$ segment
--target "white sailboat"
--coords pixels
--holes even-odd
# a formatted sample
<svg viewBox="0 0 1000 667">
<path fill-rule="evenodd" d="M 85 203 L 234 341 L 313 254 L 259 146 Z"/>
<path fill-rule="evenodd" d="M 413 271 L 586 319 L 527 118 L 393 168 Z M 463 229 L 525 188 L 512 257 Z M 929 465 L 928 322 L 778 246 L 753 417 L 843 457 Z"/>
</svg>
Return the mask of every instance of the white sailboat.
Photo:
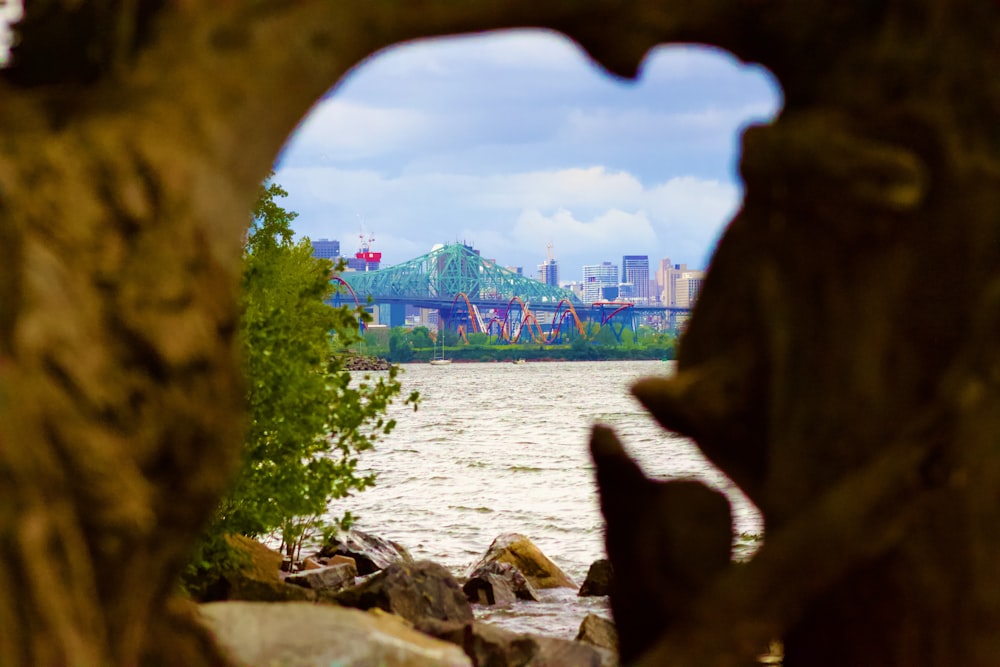
<svg viewBox="0 0 1000 667">
<path fill-rule="evenodd" d="M 452 360 L 444 357 L 443 342 L 443 332 L 440 332 L 438 336 L 441 342 L 441 351 L 440 356 L 435 356 L 428 362 L 432 365 L 447 365 L 452 363 Z"/>
</svg>

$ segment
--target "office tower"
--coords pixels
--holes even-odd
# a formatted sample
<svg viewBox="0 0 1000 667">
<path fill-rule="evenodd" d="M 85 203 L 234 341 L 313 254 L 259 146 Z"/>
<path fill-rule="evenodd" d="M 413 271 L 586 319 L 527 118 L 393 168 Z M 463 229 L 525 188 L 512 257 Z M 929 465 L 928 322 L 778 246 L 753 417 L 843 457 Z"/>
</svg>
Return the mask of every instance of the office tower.
<svg viewBox="0 0 1000 667">
<path fill-rule="evenodd" d="M 538 280 L 547 285 L 559 287 L 558 263 L 553 256 L 552 251 L 553 246 L 550 242 L 547 246 L 547 260 L 538 266 Z"/>
<path fill-rule="evenodd" d="M 324 239 L 313 240 L 311 243 L 313 250 L 313 257 L 320 258 L 329 259 L 335 263 L 340 259 L 340 242 L 336 240 Z"/>
<path fill-rule="evenodd" d="M 671 264 L 669 258 L 665 258 L 660 261 L 656 274 L 656 283 L 661 305 L 670 307 L 691 308 L 696 301 L 704 280 L 705 272 L 697 270 L 688 269 L 686 264 Z"/>
<path fill-rule="evenodd" d="M 639 303 L 649 303 L 649 265 L 648 256 L 642 255 L 625 255 L 622 262 L 622 283 L 629 286 L 625 295 Z"/>
<path fill-rule="evenodd" d="M 705 273 L 702 271 L 679 271 L 679 275 L 675 284 L 675 306 L 683 308 L 693 308 L 703 284 Z"/>
<path fill-rule="evenodd" d="M 597 265 L 583 265 L 583 301 L 589 303 L 603 300 L 606 288 L 618 286 L 618 267 L 607 260 Z"/>
<path fill-rule="evenodd" d="M 670 290 L 670 273 L 673 268 L 669 256 L 660 260 L 655 275 L 656 288 L 655 292 L 661 304 L 665 306 L 671 306 L 672 293 Z"/>
</svg>

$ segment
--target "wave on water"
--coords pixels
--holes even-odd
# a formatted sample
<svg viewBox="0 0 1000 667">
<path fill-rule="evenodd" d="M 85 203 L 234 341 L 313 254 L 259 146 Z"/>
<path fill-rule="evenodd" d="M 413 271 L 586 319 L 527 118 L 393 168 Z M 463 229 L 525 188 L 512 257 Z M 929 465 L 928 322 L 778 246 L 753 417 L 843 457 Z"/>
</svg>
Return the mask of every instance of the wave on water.
<svg viewBox="0 0 1000 667">
<path fill-rule="evenodd" d="M 591 423 L 598 420 L 610 423 L 647 474 L 655 478 L 693 477 L 725 492 L 734 504 L 734 535 L 762 533 L 763 527 L 757 510 L 701 454 L 691 442 L 663 430 L 627 391 L 637 378 L 671 372 L 674 365 L 655 362 L 556 362 L 532 365 L 529 373 L 511 373 L 505 364 L 456 364 L 449 367 L 448 382 L 442 382 L 439 368 L 414 363 L 401 378 L 403 395 L 416 389 L 422 397 L 419 411 L 393 404 L 389 416 L 397 420 L 397 427 L 381 444 L 361 456 L 361 467 L 379 473 L 375 487 L 337 503 L 331 510 L 334 515 L 349 509 L 358 519 L 356 527 L 407 546 L 415 558 L 431 558 L 459 574 L 484 552 L 500 533 L 521 532 L 575 580 L 582 582 L 591 563 L 604 556 L 603 525 L 587 440 Z M 578 598 L 575 590 L 546 592 L 541 603 L 519 603 L 506 610 L 476 609 L 480 617 L 519 631 L 572 637 L 586 613 L 608 614 L 604 599 Z M 751 539 L 734 541 L 735 551 L 749 551 L 756 544 Z"/>
</svg>

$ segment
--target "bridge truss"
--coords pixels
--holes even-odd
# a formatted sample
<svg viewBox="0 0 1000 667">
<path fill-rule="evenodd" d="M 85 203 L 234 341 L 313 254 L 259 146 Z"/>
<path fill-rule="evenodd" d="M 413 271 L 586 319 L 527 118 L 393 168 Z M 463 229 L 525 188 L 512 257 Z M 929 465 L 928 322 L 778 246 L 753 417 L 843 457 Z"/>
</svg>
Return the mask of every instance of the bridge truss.
<svg viewBox="0 0 1000 667">
<path fill-rule="evenodd" d="M 441 302 L 450 304 L 460 294 L 465 294 L 470 304 L 494 304 L 508 301 L 515 297 L 537 306 L 541 304 L 555 304 L 563 300 L 575 300 L 574 295 L 567 290 L 542 283 L 499 266 L 463 244 L 450 244 L 435 249 L 425 255 L 391 267 L 371 272 L 347 272 L 341 276 L 361 299 L 371 295 L 376 302 L 404 302 L 418 305 L 424 302 Z"/>
<path fill-rule="evenodd" d="M 358 302 L 402 308 L 403 304 L 439 310 L 442 326 L 457 331 L 465 341 L 469 333 L 486 333 L 495 344 L 524 343 L 561 344 L 580 336 L 589 336 L 583 323 L 590 322 L 610 329 L 619 344 L 626 330 L 637 340 L 638 318 L 649 314 L 668 317 L 673 328 L 676 317 L 690 313 L 687 308 L 639 306 L 630 303 L 608 302 L 582 305 L 569 290 L 545 284 L 499 266 L 464 244 L 452 244 L 436 248 L 427 254 L 397 265 L 370 272 L 346 272 L 334 278 L 340 288 Z"/>
</svg>

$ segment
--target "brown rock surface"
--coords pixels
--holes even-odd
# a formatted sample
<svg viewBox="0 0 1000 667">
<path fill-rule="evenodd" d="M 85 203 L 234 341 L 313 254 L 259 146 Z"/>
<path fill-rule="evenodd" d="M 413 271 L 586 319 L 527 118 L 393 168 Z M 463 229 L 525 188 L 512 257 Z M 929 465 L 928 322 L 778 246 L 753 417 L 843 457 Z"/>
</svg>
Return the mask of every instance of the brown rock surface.
<svg viewBox="0 0 1000 667">
<path fill-rule="evenodd" d="M 201 606 L 201 614 L 204 622 L 231 657 L 244 667 L 315 667 L 379 665 L 389 667 L 467 667 L 472 664 L 461 648 L 415 631 L 400 619 L 389 614 L 370 614 L 358 610 L 298 603 L 273 603 L 221 602 Z"/>
<path fill-rule="evenodd" d="M 467 576 L 492 561 L 508 563 L 518 569 L 532 587 L 539 589 L 564 587 L 577 588 L 571 579 L 554 563 L 547 557 L 524 535 L 513 533 L 508 533 L 499 536 L 493 541 L 483 556 L 467 570 Z"/>
<path fill-rule="evenodd" d="M 398 615 L 414 623 L 426 618 L 444 621 L 471 622 L 473 615 L 468 600 L 455 579 L 443 566 L 429 561 L 393 563 L 353 588 L 343 591 L 332 598 L 337 604 L 366 610 L 376 608 Z"/>
</svg>

